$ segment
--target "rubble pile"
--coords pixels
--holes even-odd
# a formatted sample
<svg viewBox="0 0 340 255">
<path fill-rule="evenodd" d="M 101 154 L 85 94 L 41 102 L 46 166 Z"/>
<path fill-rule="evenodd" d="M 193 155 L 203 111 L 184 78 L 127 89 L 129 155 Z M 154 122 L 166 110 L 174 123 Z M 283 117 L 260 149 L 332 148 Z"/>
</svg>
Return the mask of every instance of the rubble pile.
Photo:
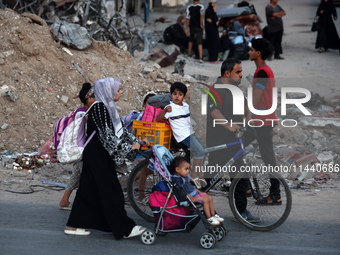
<svg viewBox="0 0 340 255">
<path fill-rule="evenodd" d="M 121 109 L 121 114 L 126 115 L 132 110 L 142 110 L 142 97 L 149 90 L 159 91 L 169 90 L 170 84 L 176 81 L 189 82 L 177 74 L 172 75 L 162 71 L 156 63 L 145 66 L 136 62 L 129 52 L 118 49 L 108 42 L 99 42 L 92 39 L 92 47 L 84 51 L 74 50 L 54 41 L 49 26 L 34 22 L 31 18 L 18 14 L 10 9 L 0 10 L 0 38 L 1 42 L 0 51 L 0 134 L 0 152 L 11 151 L 21 153 L 36 151 L 53 137 L 53 125 L 59 119 L 80 106 L 80 102 L 77 96 L 85 80 L 82 74 L 77 70 L 76 65 L 80 68 L 93 85 L 96 80 L 111 76 L 121 80 L 123 91 L 122 100 L 117 104 Z"/>
<path fill-rule="evenodd" d="M 114 2 L 109 0 L 108 1 L 82 0 L 66 0 L 48 1 L 40 0 L 32 1 L 21 0 L 17 1 L 7 1 L 3 7 L 11 8 L 19 13 L 24 13 L 29 17 L 33 18 L 35 22 L 42 24 L 54 25 L 56 23 L 62 23 L 66 25 L 74 25 L 81 26 L 89 35 L 97 40 L 104 41 L 108 41 L 116 46 L 121 46 L 123 43 L 125 47 L 133 48 L 133 45 L 139 44 L 137 40 L 134 44 L 133 40 L 126 40 L 128 39 L 132 39 L 132 33 L 136 32 L 132 26 L 130 30 L 130 25 L 125 14 L 125 9 L 123 8 L 125 5 L 123 0 Z M 116 6 L 120 6 L 118 11 Z"/>
</svg>

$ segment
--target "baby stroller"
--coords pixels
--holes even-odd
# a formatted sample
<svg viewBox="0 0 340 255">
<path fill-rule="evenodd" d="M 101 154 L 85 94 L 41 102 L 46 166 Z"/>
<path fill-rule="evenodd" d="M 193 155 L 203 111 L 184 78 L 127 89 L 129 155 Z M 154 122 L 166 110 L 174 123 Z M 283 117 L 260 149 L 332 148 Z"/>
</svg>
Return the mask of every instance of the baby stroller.
<svg viewBox="0 0 340 255">
<path fill-rule="evenodd" d="M 175 182 L 172 178 L 168 168 L 174 157 L 164 146 L 156 144 L 152 149 L 153 155 L 150 159 L 150 164 L 148 168 L 158 172 L 164 180 L 159 182 L 155 185 L 154 190 L 150 195 L 149 203 L 155 218 L 155 231 L 151 230 L 147 230 L 141 235 L 141 239 L 144 244 L 150 244 L 154 243 L 156 239 L 156 235 L 162 236 L 172 232 L 190 232 L 197 224 L 201 220 L 207 231 L 200 236 L 199 242 L 202 247 L 208 249 L 214 247 L 216 241 L 219 241 L 223 240 L 227 233 L 226 229 L 222 223 L 216 226 L 211 225 L 207 220 L 204 214 L 203 210 L 199 210 L 203 205 L 193 203 L 187 195 L 186 191 L 181 187 L 177 186 Z"/>
</svg>

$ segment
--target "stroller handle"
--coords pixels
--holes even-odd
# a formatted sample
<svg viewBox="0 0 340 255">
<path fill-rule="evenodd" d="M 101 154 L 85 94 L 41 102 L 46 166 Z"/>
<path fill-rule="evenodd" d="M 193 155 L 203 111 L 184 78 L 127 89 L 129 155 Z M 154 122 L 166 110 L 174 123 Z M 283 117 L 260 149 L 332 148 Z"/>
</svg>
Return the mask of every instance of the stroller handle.
<svg viewBox="0 0 340 255">
<path fill-rule="evenodd" d="M 149 149 L 144 151 L 140 149 L 139 150 L 135 150 L 137 153 L 147 159 L 150 159 L 153 154 L 152 149 L 151 151 L 152 146 L 148 146 Z M 140 142 L 139 142 L 141 146 L 145 146 L 146 144 L 146 142 L 142 141 Z"/>
</svg>

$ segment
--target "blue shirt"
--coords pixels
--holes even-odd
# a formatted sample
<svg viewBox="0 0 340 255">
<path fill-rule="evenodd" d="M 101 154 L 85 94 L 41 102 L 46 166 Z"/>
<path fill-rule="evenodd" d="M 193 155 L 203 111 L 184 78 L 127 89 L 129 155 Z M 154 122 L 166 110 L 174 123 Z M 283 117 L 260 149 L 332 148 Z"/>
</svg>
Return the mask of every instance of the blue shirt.
<svg viewBox="0 0 340 255">
<path fill-rule="evenodd" d="M 172 176 L 175 182 L 179 187 L 183 187 L 184 189 L 190 196 L 194 197 L 199 193 L 195 190 L 195 186 L 191 184 L 190 180 L 189 175 L 184 178 L 176 175 L 174 175 Z"/>
</svg>

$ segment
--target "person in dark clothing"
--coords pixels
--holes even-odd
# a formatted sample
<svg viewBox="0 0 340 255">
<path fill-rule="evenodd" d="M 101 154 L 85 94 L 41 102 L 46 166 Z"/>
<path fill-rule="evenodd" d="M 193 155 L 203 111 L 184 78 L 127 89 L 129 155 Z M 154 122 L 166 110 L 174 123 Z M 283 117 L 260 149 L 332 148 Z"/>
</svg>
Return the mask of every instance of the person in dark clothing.
<svg viewBox="0 0 340 255">
<path fill-rule="evenodd" d="M 283 30 L 284 32 L 282 17 L 286 15 L 285 11 L 277 4 L 278 0 L 270 0 L 270 4 L 267 5 L 265 9 L 268 27 L 267 25 L 267 39 L 271 42 L 275 49 L 274 48 L 275 52 L 274 58 L 277 59 L 285 59 L 279 55 L 283 53 L 281 44 L 282 42 Z"/>
<path fill-rule="evenodd" d="M 207 131 L 206 142 L 208 147 L 235 142 L 238 140 L 235 136 L 236 132 L 238 132 L 240 127 L 236 123 L 242 123 L 245 115 L 247 120 L 251 119 L 251 114 L 247 106 L 246 99 L 244 104 L 245 110 L 244 114 L 238 115 L 234 115 L 234 99 L 230 90 L 225 88 L 216 88 L 216 84 L 226 84 L 238 87 L 241 82 L 242 76 L 242 66 L 239 60 L 232 58 L 228 58 L 222 63 L 221 70 L 221 75 L 213 86 L 220 97 L 222 104 L 218 101 L 216 106 L 210 96 L 207 105 Z M 241 179 L 236 187 L 235 198 L 236 207 L 241 215 L 250 222 L 256 223 L 260 221 L 260 219 L 250 213 L 247 209 L 247 194 L 249 186 L 249 182 L 248 179 Z M 209 159 L 208 157 L 209 167 L 218 166 L 223 167 L 236 153 L 239 149 L 239 147 L 236 146 L 209 153 Z M 244 163 L 241 157 L 232 164 L 239 170 Z M 214 119 L 223 119 L 228 121 L 228 123 L 220 125 L 214 125 Z M 234 178 L 237 173 L 230 172 L 231 178 Z"/>
<path fill-rule="evenodd" d="M 177 23 L 170 26 L 165 29 L 163 34 L 164 42 L 167 44 L 174 44 L 181 48 L 180 49 L 182 53 L 188 50 L 189 37 L 186 34 L 184 25 L 186 22 L 186 18 L 183 14 L 177 18 Z M 195 54 L 196 58 L 199 58 L 198 46 L 196 41 L 194 41 L 193 44 L 192 48 Z"/>
<path fill-rule="evenodd" d="M 177 23 L 170 26 L 166 28 L 163 34 L 163 36 L 165 43 L 170 44 L 174 44 L 178 46 L 182 49 L 187 49 L 189 40 L 189 37 L 186 35 L 184 27 L 184 23 L 186 22 L 186 19 L 184 15 L 178 16 Z"/>
<path fill-rule="evenodd" d="M 199 56 L 199 60 L 202 64 L 203 62 L 203 33 L 204 25 L 203 27 L 204 6 L 200 4 L 199 5 L 199 0 L 193 0 L 193 4 L 189 5 L 187 8 L 187 17 L 186 15 L 187 21 L 186 33 L 189 37 L 188 50 L 188 54 L 190 57 L 193 44 L 193 43 L 195 39 L 196 38 L 198 46 Z"/>
<path fill-rule="evenodd" d="M 88 228 L 112 233 L 116 239 L 127 238 L 133 237 L 142 234 L 146 228 L 137 225 L 132 219 L 128 217 L 124 207 L 125 203 L 123 192 L 116 173 L 116 166 L 120 166 L 125 162 L 125 158 L 132 160 L 136 157 L 136 152 L 140 147 L 140 141 L 125 129 L 119 116 L 115 102 L 119 100 L 121 93 L 119 80 L 112 78 L 106 78 L 95 82 L 94 95 L 98 102 L 94 103 L 88 114 L 87 131 L 88 137 L 94 130 L 96 133 L 85 148 L 83 154 L 83 169 L 79 186 L 65 230 L 65 234 L 72 235 L 89 235 L 91 232 L 84 228 Z"/>
<path fill-rule="evenodd" d="M 249 54 L 251 61 L 254 61 L 256 68 L 252 85 L 253 91 L 252 103 L 255 109 L 262 110 L 268 110 L 272 107 L 273 101 L 273 89 L 275 86 L 275 78 L 272 69 L 264 62 L 271 53 L 272 45 L 265 38 L 252 39 Z M 258 143 L 262 159 L 267 166 L 275 167 L 277 165 L 273 147 L 273 125 L 278 125 L 278 120 L 274 112 L 268 115 L 257 115 L 253 114 L 251 124 L 252 122 L 252 127 L 247 127 L 247 130 L 242 138 L 245 146 L 249 145 L 252 141 L 256 139 Z M 269 196 L 263 199 L 261 203 L 265 205 L 281 205 L 282 203 L 280 193 L 280 184 L 278 180 L 274 178 L 270 179 L 271 184 Z"/>
<path fill-rule="evenodd" d="M 332 15 L 335 21 L 337 18 L 337 12 L 335 7 L 333 4 L 332 0 L 322 0 L 318 7 L 316 14 L 319 18 L 319 22 L 320 28 L 318 31 L 316 41 L 315 48 L 320 50 L 317 52 L 321 53 L 325 51 L 330 48 L 331 49 L 338 49 L 340 52 L 340 40 L 336 28 L 332 19 Z"/>
<path fill-rule="evenodd" d="M 209 5 L 205 12 L 205 25 L 206 39 L 208 51 L 208 55 L 209 55 L 208 61 L 214 63 L 218 63 L 217 61 L 219 50 L 219 37 L 218 28 L 217 24 L 218 18 L 216 14 L 216 1 L 214 0 L 210 0 Z"/>
</svg>

